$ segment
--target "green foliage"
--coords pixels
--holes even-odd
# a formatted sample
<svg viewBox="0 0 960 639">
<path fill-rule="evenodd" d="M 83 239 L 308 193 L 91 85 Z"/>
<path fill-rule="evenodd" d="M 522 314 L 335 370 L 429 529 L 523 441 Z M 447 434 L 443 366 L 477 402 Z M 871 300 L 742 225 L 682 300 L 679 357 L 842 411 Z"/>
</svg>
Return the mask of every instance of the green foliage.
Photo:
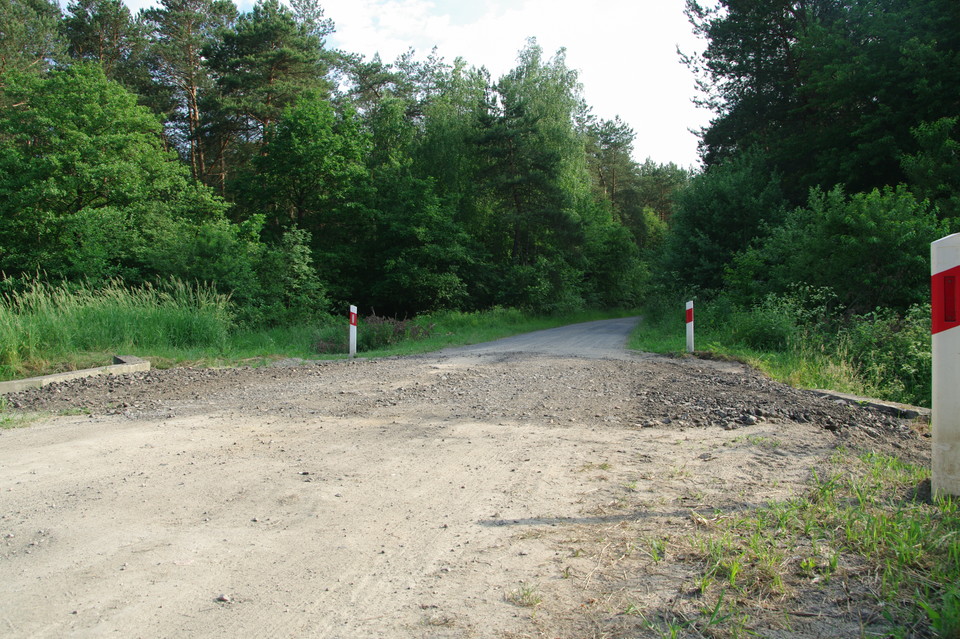
<svg viewBox="0 0 960 639">
<path fill-rule="evenodd" d="M 254 266 L 260 288 L 255 295 L 251 295 L 244 310 L 251 315 L 248 324 L 288 325 L 315 321 L 330 309 L 324 285 L 319 279 L 313 261 L 310 236 L 306 231 L 295 229 L 284 233 L 279 243 L 264 246 Z"/>
<path fill-rule="evenodd" d="M 918 304 L 901 313 L 890 309 L 878 309 L 867 314 L 851 316 L 846 313 L 831 289 L 797 286 L 784 293 L 767 295 L 758 302 L 745 306 L 732 295 L 696 296 L 696 346 L 698 351 L 709 351 L 748 362 L 775 378 L 797 386 L 812 388 L 827 388 L 928 407 L 931 402 L 931 363 L 928 304 Z M 683 316 L 684 300 L 691 298 L 660 293 L 647 299 L 643 308 L 643 319 L 631 338 L 630 348 L 660 352 L 681 352 L 685 348 Z"/>
<path fill-rule="evenodd" d="M 552 314 L 568 313 L 583 309 L 585 305 L 581 293 L 582 272 L 566 261 L 561 255 L 538 255 L 534 264 L 515 264 L 508 267 L 500 293 L 501 299 L 515 304 L 534 313 L 547 315 Z"/>
<path fill-rule="evenodd" d="M 201 54 L 205 48 L 212 46 L 219 32 L 229 26 L 236 19 L 237 8 L 230 0 L 161 0 L 156 6 L 142 10 L 139 19 L 148 35 L 148 55 L 153 83 L 148 95 L 156 111 L 165 113 L 165 131 L 167 137 L 190 168 L 194 179 L 209 179 L 216 159 L 223 160 L 223 149 L 212 145 L 210 125 L 213 119 L 205 107 L 213 93 L 214 79 Z"/>
<path fill-rule="evenodd" d="M 856 0 L 852 2 L 768 0 L 748 3 L 723 0 L 715 7 L 704 7 L 694 0 L 687 1 L 688 13 L 695 30 L 709 41 L 704 56 L 687 59 L 701 78 L 702 102 L 719 114 L 703 133 L 702 149 L 709 168 L 749 148 L 762 148 L 772 167 L 781 174 L 785 191 L 792 204 L 800 204 L 810 188 L 842 184 L 851 191 L 866 191 L 903 182 L 900 157 L 915 150 L 910 130 L 923 123 L 957 115 L 954 87 L 960 84 L 960 38 L 957 31 L 960 9 L 954 0 L 919 0 L 907 3 L 890 0 Z"/>
<path fill-rule="evenodd" d="M 5 84 L 7 74 L 28 73 L 41 73 L 62 54 L 64 47 L 57 37 L 61 12 L 58 4 L 51 0 L 0 0 L 0 51 L 0 90 Z M 1 101 L 0 107 L 6 108 L 6 101 Z"/>
<path fill-rule="evenodd" d="M 375 172 L 375 195 L 372 206 L 377 211 L 377 226 L 374 255 L 382 267 L 374 271 L 369 286 L 370 303 L 374 307 L 390 313 L 408 312 L 413 313 L 463 307 L 467 296 L 467 285 L 463 277 L 463 269 L 471 261 L 465 246 L 467 238 L 452 218 L 450 211 L 443 208 L 434 192 L 432 182 L 418 179 L 402 167 L 384 166 Z"/>
<path fill-rule="evenodd" d="M 222 219 L 194 225 L 180 223 L 152 229 L 148 233 L 149 240 L 143 248 L 143 260 L 152 272 L 212 284 L 217 290 L 229 295 L 239 322 L 245 325 L 272 325 L 306 320 L 326 311 L 328 303 L 324 289 L 313 266 L 309 234 L 301 229 L 285 232 L 277 243 L 263 243 L 260 239 L 263 217 L 255 217 L 242 224 L 233 224 Z"/>
<path fill-rule="evenodd" d="M 729 317 L 729 341 L 760 351 L 788 351 L 801 352 L 816 343 L 822 345 L 826 341 L 832 346 L 836 344 L 827 337 L 839 328 L 843 322 L 836 295 L 830 288 L 818 288 L 807 285 L 794 285 L 784 294 L 768 294 L 748 308 L 740 306 L 732 295 L 722 295 L 711 301 L 711 305 L 722 309 L 711 311 L 718 317 Z"/>
<path fill-rule="evenodd" d="M 931 123 L 923 123 L 914 129 L 913 133 L 920 147 L 919 153 L 902 157 L 902 165 L 910 183 L 910 187 L 919 197 L 927 199 L 936 205 L 941 218 L 960 218 L 960 128 L 958 124 L 960 117 L 943 118 Z"/>
<path fill-rule="evenodd" d="M 930 304 L 916 304 L 903 312 L 882 308 L 853 318 L 844 329 L 843 336 L 847 339 L 852 358 L 866 384 L 887 398 L 908 404 L 930 406 L 932 394 L 932 369 L 930 323 Z"/>
<path fill-rule="evenodd" d="M 257 188 L 256 210 L 267 211 L 271 228 L 280 229 L 298 227 L 315 233 L 323 228 L 328 248 L 347 239 L 358 231 L 349 221 L 353 216 L 349 204 L 356 200 L 368 178 L 363 159 L 370 151 L 369 138 L 362 131 L 354 113 L 348 108 L 339 114 L 330 102 L 315 93 L 304 93 L 296 105 L 288 107 L 269 132 L 267 147 L 254 163 L 263 182 Z"/>
<path fill-rule="evenodd" d="M 929 297 L 929 243 L 950 232 L 958 207 L 956 84 L 960 83 L 960 5 L 952 0 L 920 0 L 908 4 L 891 0 L 813 1 L 765 0 L 747 3 L 725 0 L 711 6 L 688 0 L 687 12 L 696 32 L 707 39 L 705 54 L 685 59 L 700 76 L 701 102 L 718 114 L 702 133 L 701 150 L 707 169 L 681 194 L 664 249 L 662 286 L 705 291 L 727 327 L 706 331 L 711 348 L 735 352 L 793 381 L 834 380 L 833 384 L 916 403 L 929 403 L 928 342 L 920 305 Z M 800 290 L 828 290 L 832 297 L 829 316 L 810 321 L 795 297 Z"/>
<path fill-rule="evenodd" d="M 224 209 L 224 204 L 190 179 L 186 171 L 162 147 L 159 122 L 147 110 L 136 105 L 135 97 L 105 77 L 100 67 L 80 64 L 42 76 L 13 77 L 4 92 L 19 105 L 0 111 L 0 266 L 7 274 L 46 272 L 52 277 L 102 279 L 118 276 L 137 278 L 139 265 L 134 251 L 143 230 L 181 220 L 215 219 Z"/>
<path fill-rule="evenodd" d="M 647 265 L 641 258 L 641 252 L 627 228 L 614 224 L 597 224 L 586 226 L 583 253 L 586 264 L 583 287 L 585 300 L 588 306 L 602 308 L 630 308 L 638 305 L 650 277 Z"/>
<path fill-rule="evenodd" d="M 270 124 L 278 119 L 283 109 L 292 104 L 303 91 L 325 86 L 325 68 L 320 55 L 320 38 L 311 31 L 310 25 L 298 21 L 294 13 L 276 0 L 259 0 L 249 13 L 241 14 L 234 24 L 221 32 L 218 39 L 210 43 L 204 50 L 209 68 L 214 72 L 218 93 L 218 115 L 229 120 L 231 127 L 245 140 L 262 141 Z"/>
<path fill-rule="evenodd" d="M 769 295 L 750 310 L 738 310 L 733 313 L 731 319 L 732 333 L 731 337 L 735 342 L 757 350 L 766 350 L 783 351 L 796 338 L 799 329 L 790 299 Z"/>
<path fill-rule="evenodd" d="M 148 230 L 148 240 L 143 248 L 144 260 L 154 273 L 170 274 L 175 277 L 215 283 L 225 293 L 232 293 L 243 301 L 247 301 L 257 285 L 253 265 L 259 246 L 255 235 L 257 228 L 256 222 L 248 223 L 245 229 L 221 219 L 194 225 L 182 221 Z"/>
<path fill-rule="evenodd" d="M 777 225 L 783 217 L 784 204 L 777 177 L 770 175 L 761 156 L 755 153 L 736 157 L 694 178 L 688 187 L 678 194 L 677 209 L 670 221 L 670 230 L 664 247 L 661 280 L 674 281 L 685 287 L 695 286 L 704 289 L 717 289 L 721 286 L 723 270 L 736 253 L 740 252 L 755 238 L 764 234 L 767 225 Z"/>
<path fill-rule="evenodd" d="M 67 7 L 66 14 L 60 25 L 67 44 L 67 52 L 73 59 L 99 63 L 107 77 L 118 81 L 130 88 L 150 82 L 146 74 L 145 56 L 147 43 L 142 25 L 135 20 L 122 0 L 73 0 Z"/>
<path fill-rule="evenodd" d="M 633 232 L 637 245 L 642 249 L 645 255 L 656 256 L 662 249 L 667 236 L 668 228 L 667 222 L 660 218 L 652 208 L 644 207 L 636 219 L 632 220 L 630 227 Z"/>
<path fill-rule="evenodd" d="M 288 321 L 325 309 L 325 297 L 304 244 L 310 237 L 300 232 L 280 237 L 276 246 L 261 243 L 262 216 L 236 226 L 223 217 L 225 204 L 189 177 L 188 170 L 162 148 L 158 121 L 119 85 L 106 79 L 98 66 L 77 65 L 42 77 L 21 77 L 5 90 L 22 105 L 0 114 L 0 208 L 0 266 L 11 276 L 41 272 L 51 278 L 98 283 L 118 276 L 133 284 L 171 276 L 187 281 L 211 282 L 218 291 L 231 296 L 244 322 Z"/>
<path fill-rule="evenodd" d="M 828 192 L 812 191 L 807 207 L 790 211 L 783 223 L 736 258 L 727 273 L 727 282 L 738 295 L 749 297 L 766 292 L 781 292 L 798 283 L 829 288 L 837 294 L 842 305 L 855 314 L 881 306 L 903 309 L 927 297 L 929 243 L 949 233 L 947 225 L 937 220 L 936 212 L 925 202 L 919 202 L 904 187 L 848 196 L 838 187 Z"/>
</svg>

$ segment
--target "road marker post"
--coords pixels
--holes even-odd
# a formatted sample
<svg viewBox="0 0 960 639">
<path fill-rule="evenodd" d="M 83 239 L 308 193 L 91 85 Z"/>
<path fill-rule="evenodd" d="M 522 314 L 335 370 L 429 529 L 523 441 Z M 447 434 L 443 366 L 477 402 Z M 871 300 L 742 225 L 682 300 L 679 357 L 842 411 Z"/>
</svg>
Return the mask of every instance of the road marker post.
<svg viewBox="0 0 960 639">
<path fill-rule="evenodd" d="M 686 304 L 686 350 L 691 353 L 694 352 L 694 302 L 689 300 Z"/>
<path fill-rule="evenodd" d="M 356 355 L 357 349 L 357 329 L 358 319 L 356 306 L 351 305 L 349 308 L 349 357 L 353 359 Z"/>
<path fill-rule="evenodd" d="M 960 234 L 954 234 L 931 243 L 931 266 L 932 402 L 932 492 L 934 496 L 960 495 L 960 307 Z"/>
</svg>

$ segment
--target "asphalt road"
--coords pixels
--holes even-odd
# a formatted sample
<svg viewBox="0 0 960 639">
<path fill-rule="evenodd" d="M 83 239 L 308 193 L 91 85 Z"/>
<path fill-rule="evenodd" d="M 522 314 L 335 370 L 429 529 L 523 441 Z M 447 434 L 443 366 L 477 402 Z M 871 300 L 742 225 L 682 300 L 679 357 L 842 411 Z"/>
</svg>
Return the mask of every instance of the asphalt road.
<svg viewBox="0 0 960 639">
<path fill-rule="evenodd" d="M 636 316 L 610 320 L 603 320 L 570 325 L 518 335 L 490 342 L 441 350 L 439 355 L 480 355 L 518 353 L 532 353 L 558 356 L 581 357 L 589 359 L 634 359 L 637 355 L 626 350 L 627 339 L 640 318 Z"/>
</svg>

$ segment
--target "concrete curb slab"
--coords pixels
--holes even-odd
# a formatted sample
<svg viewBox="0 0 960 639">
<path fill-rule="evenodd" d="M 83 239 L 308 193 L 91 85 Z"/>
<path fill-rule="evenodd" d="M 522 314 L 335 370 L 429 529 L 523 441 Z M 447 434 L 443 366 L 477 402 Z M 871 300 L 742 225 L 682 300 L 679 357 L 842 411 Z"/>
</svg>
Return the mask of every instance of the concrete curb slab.
<svg viewBox="0 0 960 639">
<path fill-rule="evenodd" d="M 88 377 L 103 375 L 118 375 L 151 370 L 151 365 L 149 361 L 133 356 L 114 356 L 113 365 L 67 372 L 44 376 L 9 381 L 0 383 L 0 394 L 7 394 L 33 388 L 38 388 L 53 383 Z"/>
<path fill-rule="evenodd" d="M 892 402 L 866 398 L 830 390 L 817 389 L 810 391 L 822 397 L 832 398 L 853 405 L 865 406 L 896 417 L 907 419 L 922 419 L 929 422 L 931 414 L 931 409 Z"/>
</svg>

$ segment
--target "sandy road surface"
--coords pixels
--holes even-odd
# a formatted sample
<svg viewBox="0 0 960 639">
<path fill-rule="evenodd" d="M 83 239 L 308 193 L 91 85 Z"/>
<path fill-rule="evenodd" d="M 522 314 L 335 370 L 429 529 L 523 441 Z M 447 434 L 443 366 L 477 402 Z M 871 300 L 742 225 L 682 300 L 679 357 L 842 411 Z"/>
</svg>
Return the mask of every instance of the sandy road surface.
<svg viewBox="0 0 960 639">
<path fill-rule="evenodd" d="M 89 413 L 45 418 L 26 428 L 0 431 L 0 637 L 518 637 L 659 636 L 622 610 L 640 605 L 648 618 L 683 605 L 684 571 L 618 553 L 621 540 L 686 528 L 692 511 L 748 508 L 801 489 L 811 470 L 839 444 L 866 445 L 923 461 L 926 443 L 903 421 L 819 399 L 772 382 L 737 366 L 624 353 L 622 347 L 631 319 L 558 331 L 420 357 L 220 371 L 174 370 L 63 384 L 10 396 L 21 409 Z M 862 619 L 831 616 L 831 633 L 855 637 Z M 806 617 L 785 636 L 819 636 L 825 627 Z"/>
</svg>

